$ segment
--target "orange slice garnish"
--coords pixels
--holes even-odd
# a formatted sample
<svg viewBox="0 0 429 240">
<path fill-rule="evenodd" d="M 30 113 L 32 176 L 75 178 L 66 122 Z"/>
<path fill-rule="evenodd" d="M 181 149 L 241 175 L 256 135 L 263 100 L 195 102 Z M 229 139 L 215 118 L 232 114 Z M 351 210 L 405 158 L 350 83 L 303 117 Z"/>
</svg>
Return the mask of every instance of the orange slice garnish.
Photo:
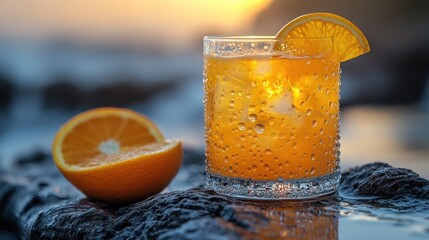
<svg viewBox="0 0 429 240">
<path fill-rule="evenodd" d="M 281 39 L 318 38 L 332 38 L 333 42 L 333 49 L 334 59 L 341 62 L 351 59 L 370 51 L 370 48 L 367 40 L 363 33 L 352 23 L 348 20 L 340 16 L 329 13 L 313 13 L 309 14 L 303 15 L 293 20 L 287 24 L 277 33 L 276 37 Z"/>
<path fill-rule="evenodd" d="M 62 174 L 75 186 L 89 197 L 98 200 L 113 203 L 128 203 L 138 201 L 162 191 L 174 177 L 180 167 L 183 154 L 181 141 L 171 141 L 165 140 L 159 128 L 148 118 L 131 110 L 116 108 L 99 108 L 79 114 L 67 122 L 58 132 L 54 141 L 52 150 L 54 161 Z"/>
</svg>

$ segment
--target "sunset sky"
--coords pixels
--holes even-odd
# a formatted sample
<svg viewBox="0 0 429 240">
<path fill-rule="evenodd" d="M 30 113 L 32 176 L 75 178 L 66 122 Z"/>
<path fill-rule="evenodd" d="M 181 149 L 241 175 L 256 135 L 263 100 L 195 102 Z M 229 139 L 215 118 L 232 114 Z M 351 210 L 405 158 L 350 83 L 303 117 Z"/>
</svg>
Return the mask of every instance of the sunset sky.
<svg viewBox="0 0 429 240">
<path fill-rule="evenodd" d="M 75 40 L 114 42 L 127 42 L 144 44 L 150 42 L 166 44 L 166 47 L 186 47 L 203 34 L 248 34 L 249 27 L 256 16 L 260 12 L 270 4 L 272 0 L 186 0 L 182 1 L 160 0 L 155 1 L 149 0 L 41 0 L 34 1 L 24 0 L 2 0 L 0 4 L 0 38 L 37 39 L 48 39 L 52 37 L 63 37 Z"/>
</svg>

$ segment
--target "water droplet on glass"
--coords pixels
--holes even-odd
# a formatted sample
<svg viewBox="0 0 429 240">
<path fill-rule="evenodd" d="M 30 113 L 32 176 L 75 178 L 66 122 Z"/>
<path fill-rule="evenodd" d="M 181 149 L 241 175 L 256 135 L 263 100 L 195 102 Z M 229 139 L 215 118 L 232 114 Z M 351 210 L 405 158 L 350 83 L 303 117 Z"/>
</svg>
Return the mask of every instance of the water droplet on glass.
<svg viewBox="0 0 429 240">
<path fill-rule="evenodd" d="M 248 110 L 251 111 L 255 111 L 256 106 L 252 104 L 253 105 L 249 105 Z"/>
<path fill-rule="evenodd" d="M 240 138 L 241 141 L 245 141 L 246 139 L 247 138 L 243 135 L 241 135 Z"/>
<path fill-rule="evenodd" d="M 238 122 L 238 129 L 244 131 L 245 129 L 245 123 L 244 122 L 240 122 L 239 124 Z"/>
<path fill-rule="evenodd" d="M 248 117 L 249 121 L 251 122 L 255 122 L 257 119 L 257 115 L 255 114 L 250 114 Z"/>
<path fill-rule="evenodd" d="M 315 159 L 315 155 L 313 154 L 311 154 L 311 160 L 314 161 Z"/>
<path fill-rule="evenodd" d="M 270 117 L 268 123 L 271 125 L 273 125 L 275 121 L 275 118 L 274 117 Z"/>
<path fill-rule="evenodd" d="M 234 101 L 231 100 L 229 104 L 231 106 L 229 107 L 234 107 L 234 103 L 235 105 Z"/>
<path fill-rule="evenodd" d="M 293 149 L 296 149 L 297 147 L 297 143 L 295 141 L 292 145 Z"/>
<path fill-rule="evenodd" d="M 265 128 L 263 124 L 256 124 L 255 127 L 255 132 L 259 134 L 262 134 L 264 132 Z"/>
<path fill-rule="evenodd" d="M 257 170 L 257 166 L 256 165 L 252 165 L 252 170 L 255 171 Z"/>
<path fill-rule="evenodd" d="M 312 126 L 315 127 L 316 127 L 317 123 L 317 121 L 315 120 L 312 121 Z"/>
<path fill-rule="evenodd" d="M 307 115 L 311 115 L 312 114 L 312 110 L 310 109 L 309 109 L 306 111 Z"/>
<path fill-rule="evenodd" d="M 265 154 L 271 154 L 272 153 L 271 149 L 265 149 Z"/>
</svg>

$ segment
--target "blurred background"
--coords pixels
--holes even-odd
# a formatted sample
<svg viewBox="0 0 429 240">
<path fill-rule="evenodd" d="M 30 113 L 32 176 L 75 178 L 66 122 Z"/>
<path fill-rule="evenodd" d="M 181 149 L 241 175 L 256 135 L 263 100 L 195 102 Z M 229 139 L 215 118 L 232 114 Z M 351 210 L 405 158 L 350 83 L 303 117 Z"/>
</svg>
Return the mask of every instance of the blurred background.
<svg viewBox="0 0 429 240">
<path fill-rule="evenodd" d="M 64 122 L 76 113 L 92 108 L 103 106 L 128 107 L 147 115 L 160 125 L 168 138 L 183 138 L 187 148 L 204 149 L 203 134 L 202 36 L 207 35 L 275 35 L 282 26 L 297 16 L 310 12 L 323 11 L 339 14 L 355 23 L 367 37 L 372 48 L 370 53 L 342 64 L 342 111 L 341 148 L 343 169 L 376 161 L 387 162 L 395 166 L 410 168 L 429 179 L 429 2 L 416 0 L 291 1 L 257 0 L 186 0 L 180 1 L 152 0 L 0 0 L 0 167 L 7 168 L 12 159 L 38 150 L 49 151 L 55 133 Z"/>
</svg>

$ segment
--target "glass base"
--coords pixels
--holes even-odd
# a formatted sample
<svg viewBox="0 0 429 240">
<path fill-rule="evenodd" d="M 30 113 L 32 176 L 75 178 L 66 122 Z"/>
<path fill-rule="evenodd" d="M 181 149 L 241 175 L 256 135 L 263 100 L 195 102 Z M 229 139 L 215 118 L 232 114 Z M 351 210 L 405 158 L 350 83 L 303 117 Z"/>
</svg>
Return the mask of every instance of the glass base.
<svg viewBox="0 0 429 240">
<path fill-rule="evenodd" d="M 220 194 L 243 199 L 264 200 L 286 200 L 311 199 L 326 195 L 331 194 L 337 191 L 339 185 L 339 181 L 341 176 L 338 170 L 336 172 L 320 177 L 289 180 L 278 179 L 278 181 L 270 180 L 256 180 L 236 178 L 226 177 L 209 173 L 206 176 L 206 186 Z"/>
</svg>

